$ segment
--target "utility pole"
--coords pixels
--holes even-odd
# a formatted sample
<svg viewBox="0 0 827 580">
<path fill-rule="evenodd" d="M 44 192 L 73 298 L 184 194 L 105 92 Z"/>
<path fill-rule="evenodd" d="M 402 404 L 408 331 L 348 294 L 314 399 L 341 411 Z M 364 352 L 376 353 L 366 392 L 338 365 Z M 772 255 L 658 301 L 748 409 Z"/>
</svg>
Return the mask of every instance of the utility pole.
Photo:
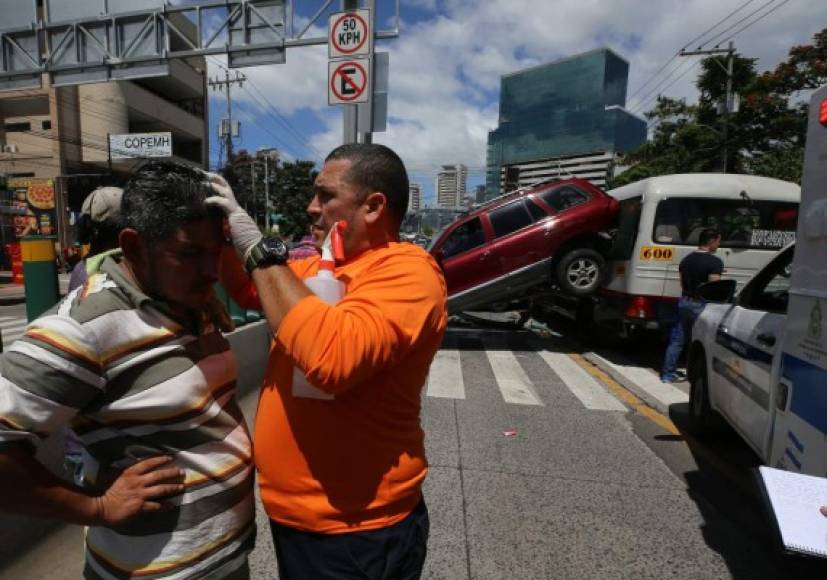
<svg viewBox="0 0 827 580">
<path fill-rule="evenodd" d="M 265 155 L 264 159 L 265 167 L 265 190 L 264 209 L 265 217 L 264 215 L 265 228 L 269 235 L 270 229 L 270 221 L 269 202 L 270 198 L 269 191 L 269 156 Z"/>
<path fill-rule="evenodd" d="M 358 105 L 354 104 L 347 104 L 343 106 L 343 143 L 347 144 L 358 143 Z M 359 6 L 359 0 L 342 0 L 342 10 L 356 10 Z"/>
<path fill-rule="evenodd" d="M 278 156 L 278 150 L 271 147 L 262 147 L 256 153 L 256 157 L 262 156 L 264 163 L 264 192 L 265 196 L 264 203 L 264 221 L 266 230 L 269 232 L 271 227 L 270 218 L 270 189 L 269 185 L 271 180 L 269 168 L 269 163 L 271 159 L 276 160 L 276 166 L 277 168 Z"/>
<path fill-rule="evenodd" d="M 715 49 L 689 51 L 683 50 L 679 51 L 679 56 L 709 55 L 713 56 L 723 54 L 727 54 L 727 63 L 725 67 L 717 58 L 713 59 L 716 64 L 724 70 L 726 77 L 726 92 L 722 118 L 723 124 L 721 133 L 722 147 L 722 173 L 727 173 L 728 159 L 728 117 L 733 108 L 732 89 L 732 85 L 734 69 L 734 55 L 735 51 L 733 42 L 729 41 L 727 49 Z"/>
<path fill-rule="evenodd" d="M 255 155 L 250 155 L 250 164 L 251 186 L 251 194 L 253 214 L 254 220 L 257 225 L 258 223 L 258 218 L 256 204 L 257 202 L 255 186 L 255 167 L 256 159 Z"/>
<path fill-rule="evenodd" d="M 232 146 L 233 128 L 231 98 L 231 86 L 236 83 L 242 88 L 243 82 L 247 80 L 245 76 L 236 70 L 235 78 L 230 78 L 230 71 L 225 68 L 225 77 L 223 81 L 217 77 L 208 81 L 208 85 L 214 90 L 222 91 L 226 90 L 227 114 L 226 127 L 223 119 L 221 120 L 220 131 L 220 136 L 225 139 L 225 143 L 226 159 L 228 164 L 232 162 L 233 156 Z"/>
</svg>

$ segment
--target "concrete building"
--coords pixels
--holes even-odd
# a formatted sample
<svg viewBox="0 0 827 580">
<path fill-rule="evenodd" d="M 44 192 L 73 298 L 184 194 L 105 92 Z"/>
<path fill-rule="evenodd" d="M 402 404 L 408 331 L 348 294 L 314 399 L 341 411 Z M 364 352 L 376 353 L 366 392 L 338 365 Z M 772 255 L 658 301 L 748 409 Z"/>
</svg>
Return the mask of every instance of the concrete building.
<svg viewBox="0 0 827 580">
<path fill-rule="evenodd" d="M 467 174 L 467 167 L 462 164 L 456 164 L 454 165 L 443 165 L 442 170 L 437 175 L 435 183 L 435 194 L 438 207 L 452 209 L 461 208 L 466 194 Z"/>
<path fill-rule="evenodd" d="M 421 185 L 416 183 L 410 183 L 409 188 L 408 213 L 414 213 L 419 212 L 422 207 L 422 198 Z"/>
<path fill-rule="evenodd" d="M 439 232 L 464 212 L 457 209 L 422 207 L 419 212 L 407 214 L 402 224 L 401 229 L 402 233 L 419 233 L 431 236 Z"/>
<path fill-rule="evenodd" d="M 501 78 L 499 126 L 488 134 L 486 198 L 550 178 L 578 176 L 603 188 L 617 155 L 634 150 L 646 140 L 646 122 L 625 109 L 629 63 L 610 49 L 603 48 L 506 75 Z"/>
<path fill-rule="evenodd" d="M 57 87 L 50 86 L 48 75 L 44 75 L 42 89 L 0 92 L 0 176 L 7 178 L 43 178 L 53 180 L 59 230 L 63 243 L 69 243 L 66 215 L 78 210 L 85 196 L 100 183 L 118 183 L 139 160 L 109 160 L 108 134 L 172 132 L 172 160 L 208 167 L 208 134 L 206 64 L 203 56 L 169 61 L 170 75 L 136 80 Z"/>
</svg>

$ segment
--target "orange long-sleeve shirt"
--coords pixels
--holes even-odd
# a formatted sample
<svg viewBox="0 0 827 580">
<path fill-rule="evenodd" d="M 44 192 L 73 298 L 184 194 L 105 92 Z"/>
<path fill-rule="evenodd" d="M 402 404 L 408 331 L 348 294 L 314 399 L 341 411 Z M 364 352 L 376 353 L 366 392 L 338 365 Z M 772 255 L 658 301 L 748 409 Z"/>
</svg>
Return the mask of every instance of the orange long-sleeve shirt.
<svg viewBox="0 0 827 580">
<path fill-rule="evenodd" d="M 366 252 L 336 268 L 335 275 L 348 286 L 344 298 L 333 307 L 312 296 L 303 299 L 288 312 L 275 337 L 261 394 L 255 428 L 254 449 L 262 500 L 269 517 L 282 524 L 310 532 L 341 533 L 381 528 L 398 522 L 416 507 L 427 471 L 420 417 L 420 399 L 431 362 L 441 342 L 446 326 L 446 289 L 442 274 L 433 259 L 422 249 L 407 243 L 392 243 Z M 292 394 L 293 365 L 301 367 L 313 385 L 336 396 L 331 400 L 297 397 Z M 302 279 L 317 274 L 318 257 L 291 263 L 290 268 Z M 229 291 L 251 305 L 256 299 L 249 286 L 237 279 L 227 283 Z"/>
</svg>

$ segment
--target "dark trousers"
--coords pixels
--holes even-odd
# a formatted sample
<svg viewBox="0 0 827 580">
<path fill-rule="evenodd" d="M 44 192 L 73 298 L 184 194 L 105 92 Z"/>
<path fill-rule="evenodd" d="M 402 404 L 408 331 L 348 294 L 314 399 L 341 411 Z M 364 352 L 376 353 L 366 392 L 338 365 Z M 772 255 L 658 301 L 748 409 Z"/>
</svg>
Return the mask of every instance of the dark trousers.
<svg viewBox="0 0 827 580">
<path fill-rule="evenodd" d="M 340 534 L 321 534 L 301 531 L 270 521 L 271 525 L 280 580 L 416 580 L 420 578 L 426 557 L 429 523 L 427 508 L 423 499 L 406 518 L 394 525 L 383 529 Z"/>
</svg>

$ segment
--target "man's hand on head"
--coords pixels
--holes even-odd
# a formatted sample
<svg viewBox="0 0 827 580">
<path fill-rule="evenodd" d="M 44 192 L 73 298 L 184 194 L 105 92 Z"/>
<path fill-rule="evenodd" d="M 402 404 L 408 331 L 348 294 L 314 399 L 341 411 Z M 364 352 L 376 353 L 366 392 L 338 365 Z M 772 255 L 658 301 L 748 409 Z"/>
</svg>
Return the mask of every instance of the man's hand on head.
<svg viewBox="0 0 827 580">
<path fill-rule="evenodd" d="M 102 496 L 95 498 L 95 518 L 97 525 L 112 526 L 128 521 L 142 513 L 162 511 L 171 507 L 162 500 L 184 491 L 184 473 L 181 469 L 168 466 L 172 459 L 167 456 L 144 459 L 122 471 Z"/>
<path fill-rule="evenodd" d="M 210 187 L 215 195 L 206 199 L 207 204 L 219 207 L 224 211 L 229 223 L 233 243 L 238 254 L 243 263 L 251 250 L 263 237 L 258 227 L 253 220 L 239 204 L 228 182 L 221 176 L 215 173 L 204 172 L 206 182 Z"/>
</svg>

